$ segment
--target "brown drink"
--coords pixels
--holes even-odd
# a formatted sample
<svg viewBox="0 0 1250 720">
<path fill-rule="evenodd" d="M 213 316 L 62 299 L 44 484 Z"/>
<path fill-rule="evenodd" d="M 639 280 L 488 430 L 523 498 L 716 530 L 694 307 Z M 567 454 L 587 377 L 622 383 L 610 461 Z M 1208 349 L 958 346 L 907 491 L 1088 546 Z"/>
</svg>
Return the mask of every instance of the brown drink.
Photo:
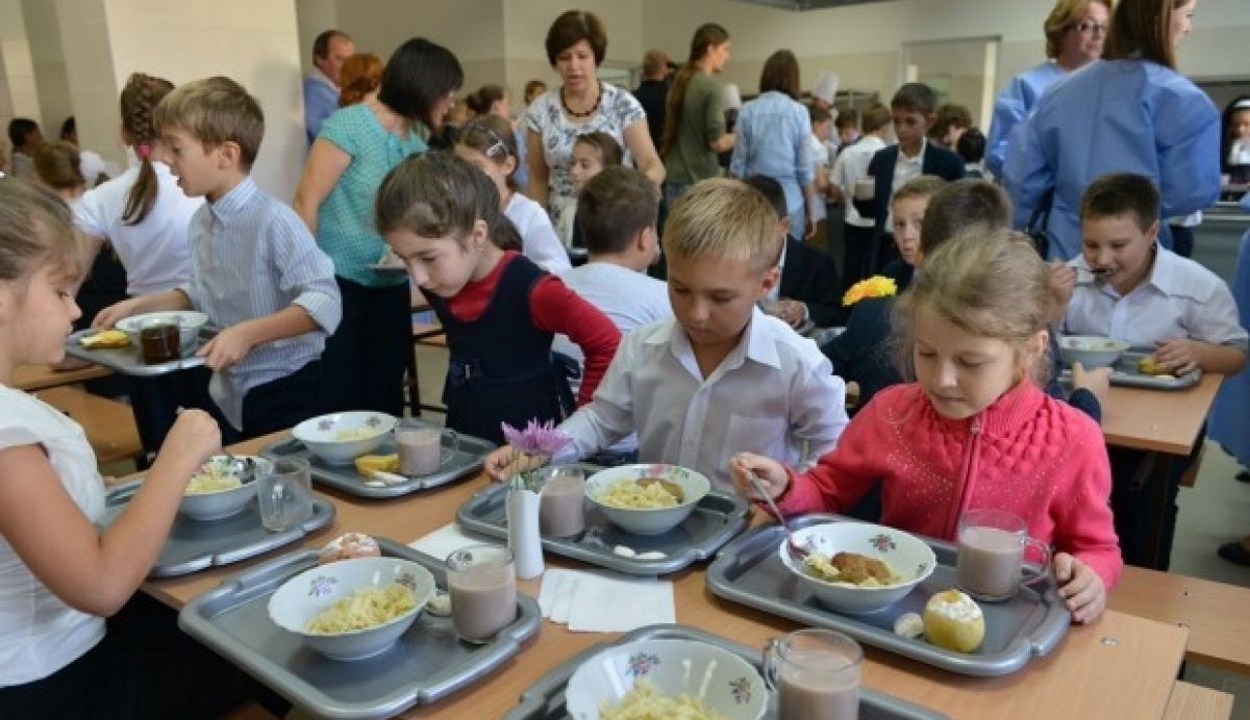
<svg viewBox="0 0 1250 720">
<path fill-rule="evenodd" d="M 486 643 L 516 619 L 516 574 L 511 552 L 505 547 L 478 545 L 458 550 L 448 557 L 447 583 L 451 604 L 453 626 L 457 635 L 467 642 Z"/>
<path fill-rule="evenodd" d="M 858 679 L 850 679 L 846 682 L 839 682 L 837 677 L 830 678 L 840 666 L 845 666 L 845 660 L 838 658 L 835 665 L 817 653 L 800 651 L 791 653 L 790 658 L 793 664 L 788 664 L 781 669 L 779 681 L 780 717 L 786 720 L 857 720 L 859 708 Z"/>
<path fill-rule="evenodd" d="M 1010 598 L 1016 594 L 1020 586 L 1024 544 L 1020 535 L 998 528 L 980 526 L 962 528 L 959 537 L 957 560 L 957 585 L 978 599 L 987 600 L 1000 600 Z"/>
<path fill-rule="evenodd" d="M 585 487 L 584 474 L 577 468 L 553 468 L 557 472 L 553 472 L 542 488 L 540 496 L 539 524 L 541 534 L 552 537 L 568 537 L 576 535 L 584 530 L 584 507 Z"/>
<path fill-rule="evenodd" d="M 175 322 L 162 320 L 145 324 L 140 328 L 139 333 L 141 352 L 144 362 L 149 365 L 162 363 L 180 359 L 181 355 L 179 326 Z"/>
</svg>

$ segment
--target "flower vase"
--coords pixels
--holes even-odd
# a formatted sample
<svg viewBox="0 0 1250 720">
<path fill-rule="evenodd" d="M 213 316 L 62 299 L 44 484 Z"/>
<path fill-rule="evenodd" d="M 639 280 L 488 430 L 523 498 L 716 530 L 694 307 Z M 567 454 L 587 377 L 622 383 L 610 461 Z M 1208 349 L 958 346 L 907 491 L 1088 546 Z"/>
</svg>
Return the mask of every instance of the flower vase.
<svg viewBox="0 0 1250 720">
<path fill-rule="evenodd" d="M 523 579 L 530 579 L 541 575 L 544 571 L 539 520 L 540 497 L 538 493 L 528 489 L 511 489 L 508 493 L 506 504 L 506 512 L 508 528 L 508 545 L 514 556 L 517 577 Z"/>
</svg>

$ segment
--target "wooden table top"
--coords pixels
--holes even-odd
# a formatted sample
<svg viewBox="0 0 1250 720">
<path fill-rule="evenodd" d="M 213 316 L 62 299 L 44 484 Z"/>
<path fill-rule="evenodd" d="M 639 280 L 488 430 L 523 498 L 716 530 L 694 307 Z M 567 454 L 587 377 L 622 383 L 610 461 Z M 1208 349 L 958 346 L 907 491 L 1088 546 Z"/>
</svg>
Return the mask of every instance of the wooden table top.
<svg viewBox="0 0 1250 720">
<path fill-rule="evenodd" d="M 46 364 L 20 365 L 14 370 L 11 385 L 15 389 L 30 391 L 71 384 L 108 375 L 112 372 L 101 366 L 92 364 L 85 367 L 67 370 L 55 370 Z"/>
<path fill-rule="evenodd" d="M 1196 385 L 1184 389 L 1171 391 L 1115 386 L 1110 389 L 1107 401 L 1103 406 L 1102 429 L 1108 445 L 1160 452 L 1183 456 L 1188 455 L 1206 418 L 1223 378 L 1221 374 L 1205 373 Z"/>
<path fill-rule="evenodd" d="M 1118 611 L 1188 628 L 1190 634 L 1187 646 L 1187 658 L 1196 662 L 1244 674 L 1250 674 L 1250 625 L 1243 614 L 1250 605 L 1250 588 L 1130 566 L 1126 566 L 1119 582 L 1109 597 L 1109 607 Z"/>
<path fill-rule="evenodd" d="M 1228 720 L 1231 716 L 1234 700 L 1231 694 L 1181 681 L 1176 681 L 1164 718 L 1164 720 Z"/>
<path fill-rule="evenodd" d="M 867 647 L 864 685 L 964 719 L 1087 717 L 1163 718 L 1189 635 L 1187 629 L 1111 610 L 1093 626 L 1074 626 L 1050 656 L 1035 660 L 1019 672 L 1000 678 L 973 678 L 947 672 Z M 565 626 L 544 622 L 537 637 L 492 677 L 431 707 L 415 707 L 402 717 L 447 719 L 470 717 L 499 717 L 515 706 L 522 691 L 575 653 L 595 643 L 614 639 L 615 635 L 569 632 Z M 307 539 L 315 547 L 346 531 L 362 531 L 409 543 L 453 521 L 456 509 L 475 492 L 488 485 L 484 475 L 458 483 L 390 500 L 371 501 L 318 487 L 318 491 L 335 502 L 338 512 L 332 526 Z M 706 588 L 701 565 L 664 577 L 673 582 L 678 622 L 698 627 L 749 645 L 762 647 L 768 637 L 795 629 L 797 624 L 714 597 Z M 145 582 L 144 590 L 176 607 L 256 562 L 295 549 L 288 547 L 258 559 L 177 578 Z M 234 453 L 251 453 L 282 436 L 274 435 L 235 446 Z M 520 590 L 537 597 L 541 580 L 520 581 Z M 549 555 L 548 564 L 557 567 L 586 567 L 578 563 Z"/>
</svg>

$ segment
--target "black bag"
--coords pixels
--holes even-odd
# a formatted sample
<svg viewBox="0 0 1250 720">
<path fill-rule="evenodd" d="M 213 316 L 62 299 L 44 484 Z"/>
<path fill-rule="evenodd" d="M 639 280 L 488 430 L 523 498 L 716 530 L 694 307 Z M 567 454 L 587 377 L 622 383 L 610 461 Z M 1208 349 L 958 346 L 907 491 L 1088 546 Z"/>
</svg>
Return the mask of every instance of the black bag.
<svg viewBox="0 0 1250 720">
<path fill-rule="evenodd" d="M 1051 240 L 1047 231 L 1048 221 L 1053 204 L 1055 189 L 1052 187 L 1045 192 L 1041 198 L 1038 205 L 1033 211 L 1023 231 L 1027 235 L 1032 239 L 1035 248 L 1039 255 L 1045 260 L 1049 258 L 1049 249 L 1051 245 Z"/>
</svg>

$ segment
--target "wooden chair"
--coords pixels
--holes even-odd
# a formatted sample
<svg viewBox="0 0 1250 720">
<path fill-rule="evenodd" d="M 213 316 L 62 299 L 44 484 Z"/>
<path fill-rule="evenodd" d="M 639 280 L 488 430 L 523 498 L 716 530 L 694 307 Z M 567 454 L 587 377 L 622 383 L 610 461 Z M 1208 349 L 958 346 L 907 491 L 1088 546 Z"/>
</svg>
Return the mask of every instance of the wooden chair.
<svg viewBox="0 0 1250 720">
<path fill-rule="evenodd" d="M 422 403 L 420 393 L 416 348 L 418 344 L 446 347 L 445 338 L 445 332 L 440 323 L 426 323 L 412 322 L 412 347 L 408 356 L 407 379 L 406 385 L 407 393 L 407 404 L 409 412 L 412 416 L 421 416 L 422 409 L 445 414 L 447 407 L 437 404 Z"/>
<path fill-rule="evenodd" d="M 64 385 L 39 391 L 36 395 L 45 402 L 63 412 L 82 426 L 100 464 L 105 464 L 126 460 L 133 460 L 140 464 L 146 458 L 131 407 L 125 403 L 91 394 L 78 385 Z"/>
</svg>

